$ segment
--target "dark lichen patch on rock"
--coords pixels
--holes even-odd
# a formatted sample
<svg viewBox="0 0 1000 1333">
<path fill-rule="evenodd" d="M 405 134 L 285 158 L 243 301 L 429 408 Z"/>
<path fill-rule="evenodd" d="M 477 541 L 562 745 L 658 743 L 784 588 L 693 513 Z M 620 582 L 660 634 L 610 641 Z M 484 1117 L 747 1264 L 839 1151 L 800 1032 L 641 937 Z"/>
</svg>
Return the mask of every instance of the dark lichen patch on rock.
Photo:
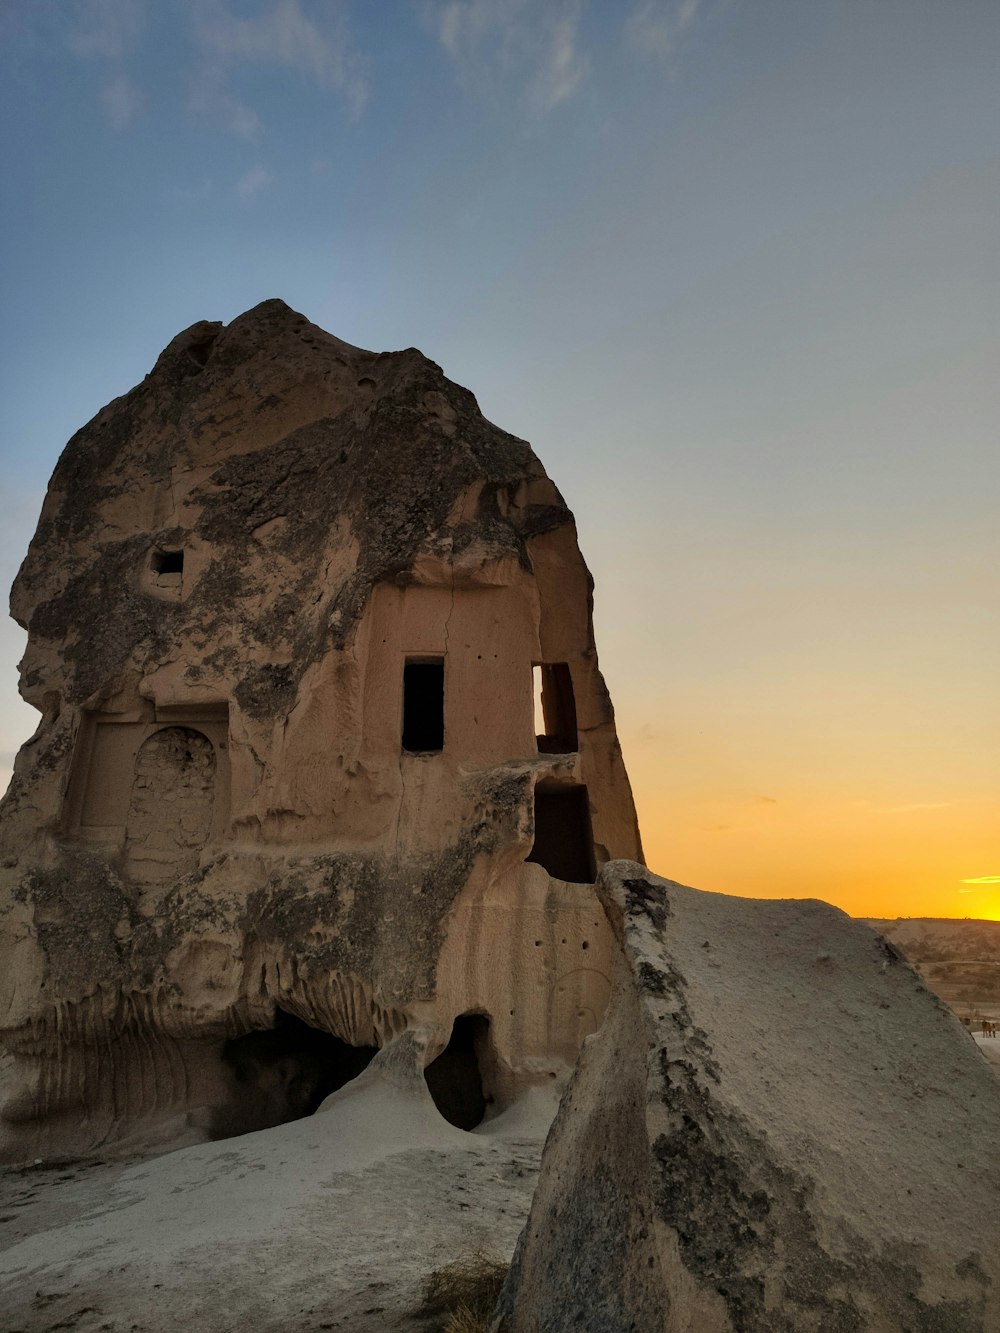
<svg viewBox="0 0 1000 1333">
<path fill-rule="evenodd" d="M 288 713 L 295 704 L 297 696 L 297 684 L 292 668 L 286 664 L 267 664 L 251 665 L 235 690 L 235 697 L 241 708 L 248 716 L 259 719 L 277 717 Z"/>
<path fill-rule="evenodd" d="M 55 866 L 34 868 L 24 875 L 13 891 L 14 900 L 25 905 L 30 911 L 34 930 L 47 960 L 54 990 L 79 998 L 104 985 L 116 986 L 121 980 L 125 950 L 116 933 L 122 923 L 130 927 L 136 920 L 135 908 L 126 886 L 106 860 L 82 850 L 65 850 Z"/>
<path fill-rule="evenodd" d="M 645 961 L 640 965 L 638 972 L 638 981 L 642 990 L 655 995 L 663 995 L 667 993 L 668 983 L 668 977 L 665 971 Z"/>
<path fill-rule="evenodd" d="M 627 897 L 628 910 L 631 915 L 640 912 L 646 916 L 656 932 L 662 933 L 665 928 L 669 912 L 669 901 L 665 888 L 646 879 L 633 878 L 624 881 Z"/>
</svg>

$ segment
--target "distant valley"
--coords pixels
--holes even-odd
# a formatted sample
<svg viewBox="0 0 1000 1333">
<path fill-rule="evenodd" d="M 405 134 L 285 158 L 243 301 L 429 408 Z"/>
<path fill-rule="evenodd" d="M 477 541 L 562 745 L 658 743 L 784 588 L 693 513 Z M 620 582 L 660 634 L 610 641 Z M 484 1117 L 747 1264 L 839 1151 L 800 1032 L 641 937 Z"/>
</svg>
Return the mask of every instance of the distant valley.
<svg viewBox="0 0 1000 1333">
<path fill-rule="evenodd" d="M 893 920 L 870 919 L 866 922 L 888 939 L 900 950 L 930 988 L 955 1011 L 960 1018 L 976 1028 L 984 1018 L 1000 1023 L 1000 921 L 932 918 L 902 918 Z"/>
</svg>

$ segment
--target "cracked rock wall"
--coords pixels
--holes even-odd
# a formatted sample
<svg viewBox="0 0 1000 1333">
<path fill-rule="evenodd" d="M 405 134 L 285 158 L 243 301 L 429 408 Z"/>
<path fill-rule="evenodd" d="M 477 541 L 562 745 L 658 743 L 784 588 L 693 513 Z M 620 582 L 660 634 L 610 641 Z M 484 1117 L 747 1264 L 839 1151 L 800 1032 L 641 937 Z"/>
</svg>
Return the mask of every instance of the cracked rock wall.
<svg viewBox="0 0 1000 1333">
<path fill-rule="evenodd" d="M 473 397 L 414 349 L 376 355 L 341 342 L 274 300 L 225 325 L 200 323 L 173 339 L 143 383 L 105 408 L 69 442 L 54 472 L 35 537 L 11 595 L 12 614 L 29 630 L 20 691 L 42 714 L 36 734 L 20 751 L 0 826 L 0 1153 L 10 1159 L 126 1142 L 179 1143 L 202 1135 L 227 1094 L 220 1054 L 227 1040 L 273 1024 L 278 1009 L 357 1046 L 383 1046 L 418 1026 L 433 1060 L 462 1012 L 489 1015 L 496 1111 L 527 1084 L 563 1075 L 608 1003 L 611 936 L 590 884 L 566 883 L 532 860 L 535 785 L 585 790 L 587 856 L 641 856 L 635 814 L 592 637 L 590 577 L 578 550 L 572 516 L 528 445 L 484 420 Z M 400 745 L 405 662 L 443 662 L 443 745 L 437 753 L 406 753 Z M 540 753 L 533 720 L 532 665 L 566 663 L 572 683 L 578 733 L 564 754 Z"/>
</svg>

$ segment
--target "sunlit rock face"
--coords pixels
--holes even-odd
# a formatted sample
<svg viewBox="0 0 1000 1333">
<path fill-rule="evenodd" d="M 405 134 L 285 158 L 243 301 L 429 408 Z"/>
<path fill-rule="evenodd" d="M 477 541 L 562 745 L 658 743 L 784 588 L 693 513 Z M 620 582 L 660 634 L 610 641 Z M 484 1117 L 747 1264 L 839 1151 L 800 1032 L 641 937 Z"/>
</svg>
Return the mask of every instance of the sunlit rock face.
<svg viewBox="0 0 1000 1333">
<path fill-rule="evenodd" d="M 29 630 L 20 691 L 43 714 L 36 735 L 22 748 L 2 811 L 0 886 L 0 1150 L 8 1160 L 124 1142 L 171 1144 L 302 1113 L 405 1031 L 421 1028 L 426 1059 L 481 1084 L 441 1095 L 495 1114 L 526 1084 L 561 1076 L 607 1007 L 612 937 L 591 885 L 608 857 L 641 857 L 634 810 L 592 637 L 591 586 L 570 513 L 528 445 L 484 420 L 473 397 L 416 350 L 374 355 L 341 342 L 274 300 L 225 325 L 201 322 L 173 339 L 143 383 L 105 408 L 68 443 L 53 476 L 35 537 L 12 592 L 12 615 Z M 545 723 L 536 727 L 533 676 L 541 679 Z"/>
<path fill-rule="evenodd" d="M 614 966 L 614 994 L 604 1024 L 582 1052 L 545 1146 L 538 1186 L 500 1306 L 502 1333 L 562 1333 L 583 1328 L 651 1333 L 726 1333 L 872 1330 L 971 1333 L 1000 1328 L 1000 1170 L 995 1147 L 1000 1110 L 1000 1083 L 954 1015 L 929 992 L 890 943 L 836 909 L 816 901 L 757 901 L 701 892 L 659 879 L 640 866 L 612 862 L 601 869 L 598 893 L 620 946 Z"/>
</svg>

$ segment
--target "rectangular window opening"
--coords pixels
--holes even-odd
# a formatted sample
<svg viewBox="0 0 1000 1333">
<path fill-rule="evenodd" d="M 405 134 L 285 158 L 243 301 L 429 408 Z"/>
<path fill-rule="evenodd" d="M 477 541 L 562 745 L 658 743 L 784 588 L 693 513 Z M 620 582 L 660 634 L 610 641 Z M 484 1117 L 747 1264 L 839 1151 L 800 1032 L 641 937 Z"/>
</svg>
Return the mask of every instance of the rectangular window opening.
<svg viewBox="0 0 1000 1333">
<path fill-rule="evenodd" d="M 536 741 L 539 753 L 575 753 L 578 749 L 577 719 L 571 673 L 567 663 L 537 664 L 533 667 Z"/>
<path fill-rule="evenodd" d="M 151 567 L 156 574 L 179 574 L 183 573 L 184 555 L 183 550 L 169 550 L 157 549 L 152 552 Z"/>
<path fill-rule="evenodd" d="M 597 877 L 587 787 L 580 785 L 568 785 L 543 782 L 536 785 L 534 796 L 534 843 L 526 861 L 540 864 L 554 878 L 574 883 L 593 883 Z"/>
<path fill-rule="evenodd" d="M 444 660 L 438 659 L 407 660 L 404 666 L 402 745 L 403 750 L 412 753 L 432 753 L 442 751 L 444 743 Z"/>
</svg>

